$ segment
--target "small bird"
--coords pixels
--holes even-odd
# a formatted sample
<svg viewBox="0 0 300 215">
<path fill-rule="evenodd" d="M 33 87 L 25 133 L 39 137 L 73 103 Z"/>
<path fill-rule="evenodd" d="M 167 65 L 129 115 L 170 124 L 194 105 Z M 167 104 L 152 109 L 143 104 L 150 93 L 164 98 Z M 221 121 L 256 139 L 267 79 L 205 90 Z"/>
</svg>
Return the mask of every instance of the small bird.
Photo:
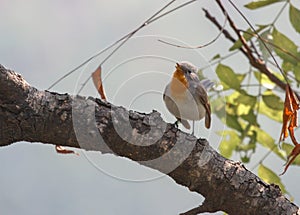
<svg viewBox="0 0 300 215">
<path fill-rule="evenodd" d="M 175 123 L 176 127 L 180 121 L 186 129 L 190 129 L 190 123 L 186 120 L 193 120 L 193 127 L 192 134 L 194 134 L 194 120 L 200 120 L 205 117 L 205 127 L 209 129 L 211 125 L 211 109 L 207 93 L 207 90 L 215 84 L 213 82 L 207 79 L 200 81 L 197 74 L 197 68 L 189 62 L 181 62 L 176 64 L 176 69 L 169 84 L 166 87 L 163 95 L 163 99 L 169 112 L 176 117 L 177 121 Z"/>
</svg>

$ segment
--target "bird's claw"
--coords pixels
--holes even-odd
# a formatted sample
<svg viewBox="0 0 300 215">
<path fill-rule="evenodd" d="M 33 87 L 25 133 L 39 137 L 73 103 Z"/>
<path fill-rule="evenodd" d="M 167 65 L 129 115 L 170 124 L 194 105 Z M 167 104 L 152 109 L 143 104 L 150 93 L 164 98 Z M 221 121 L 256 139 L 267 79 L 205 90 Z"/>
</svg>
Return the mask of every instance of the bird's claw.
<svg viewBox="0 0 300 215">
<path fill-rule="evenodd" d="M 177 119 L 174 123 L 174 127 L 177 128 L 178 128 L 179 119 L 178 121 Z"/>
</svg>

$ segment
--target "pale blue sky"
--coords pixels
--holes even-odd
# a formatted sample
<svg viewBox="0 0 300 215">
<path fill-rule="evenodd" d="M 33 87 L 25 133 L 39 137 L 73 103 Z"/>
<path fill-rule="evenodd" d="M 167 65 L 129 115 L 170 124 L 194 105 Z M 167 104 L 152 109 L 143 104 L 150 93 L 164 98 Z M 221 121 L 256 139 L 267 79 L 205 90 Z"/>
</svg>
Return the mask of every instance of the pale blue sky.
<svg viewBox="0 0 300 215">
<path fill-rule="evenodd" d="M 21 214 L 27 215 L 38 214 L 108 214 L 147 214 L 170 215 L 185 211 L 201 203 L 204 198 L 200 195 L 190 192 L 185 188 L 176 184 L 173 180 L 154 171 L 126 159 L 94 152 L 87 153 L 79 150 L 80 156 L 64 155 L 57 155 L 53 146 L 37 144 L 22 143 L 0 148 L 0 169 L 2 173 L 0 179 L 0 206 L 2 214 L 14 215 Z M 122 1 L 78 0 L 74 1 L 0 0 L 0 64 L 19 72 L 31 84 L 40 89 L 46 89 L 57 79 L 92 55 L 135 28 L 169 1 L 148 1 L 132 0 Z M 166 111 L 161 98 L 161 94 L 174 68 L 174 61 L 188 60 L 199 67 L 205 66 L 216 53 L 226 53 L 231 44 L 222 37 L 215 44 L 200 50 L 183 50 L 164 45 L 156 40 L 160 38 L 192 45 L 200 45 L 209 41 L 218 34 L 215 27 L 206 20 L 201 8 L 207 8 L 214 16 L 221 17 L 220 12 L 213 1 L 199 1 L 150 25 L 143 29 L 103 66 L 105 90 L 111 102 L 139 111 L 149 112 L 155 109 L 162 113 L 163 118 L 171 123 L 175 119 Z M 53 89 L 58 92 L 75 94 L 79 86 L 101 60 L 101 56 L 86 67 L 65 80 Z M 282 179 L 291 195 L 295 197 L 295 203 L 300 204 L 299 172 L 300 168 L 292 166 Z M 265 24 L 274 19 L 274 11 L 279 11 L 279 4 L 267 9 L 261 9 L 256 12 L 242 9 L 251 22 Z M 287 10 L 277 24 L 279 28 L 295 41 L 298 36 L 287 23 Z M 236 70 L 247 71 L 247 60 L 237 56 L 224 61 Z M 215 123 L 211 132 L 203 130 L 199 136 L 207 136 L 216 150 L 220 139 L 214 135 L 215 131 L 222 129 L 222 125 Z M 283 161 L 271 155 L 264 163 L 278 173 L 282 171 Z M 265 124 L 265 129 L 271 132 L 275 139 L 279 137 L 280 124 Z M 82 93 L 85 95 L 98 96 L 91 81 Z M 247 28 L 245 23 L 231 8 L 230 10 L 238 25 Z M 259 147 L 253 158 L 253 163 L 262 157 L 266 151 Z M 213 67 L 203 71 L 208 78 L 216 79 Z M 249 1 L 236 1 L 239 7 Z M 197 126 L 201 131 L 202 121 Z M 91 161 L 99 168 L 92 166 Z"/>
</svg>

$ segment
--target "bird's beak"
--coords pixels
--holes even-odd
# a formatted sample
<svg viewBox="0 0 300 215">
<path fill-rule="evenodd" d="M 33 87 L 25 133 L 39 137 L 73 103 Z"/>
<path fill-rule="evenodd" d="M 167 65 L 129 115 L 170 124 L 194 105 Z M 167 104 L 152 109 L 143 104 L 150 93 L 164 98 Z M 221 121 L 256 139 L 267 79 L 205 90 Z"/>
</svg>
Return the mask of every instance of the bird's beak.
<svg viewBox="0 0 300 215">
<path fill-rule="evenodd" d="M 176 70 L 181 71 L 182 71 L 182 70 L 179 63 L 176 63 L 176 67 L 175 65 L 176 69 Z"/>
</svg>

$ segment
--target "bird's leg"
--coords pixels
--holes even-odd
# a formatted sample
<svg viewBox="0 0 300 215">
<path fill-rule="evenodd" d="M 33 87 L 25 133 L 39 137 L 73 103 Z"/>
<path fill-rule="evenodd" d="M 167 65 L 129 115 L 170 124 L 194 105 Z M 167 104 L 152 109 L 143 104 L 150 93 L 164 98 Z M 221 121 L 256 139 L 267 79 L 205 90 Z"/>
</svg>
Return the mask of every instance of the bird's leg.
<svg viewBox="0 0 300 215">
<path fill-rule="evenodd" d="M 178 128 L 178 124 L 180 121 L 180 119 L 176 118 L 178 119 L 174 122 L 174 126 L 177 128 Z"/>
<path fill-rule="evenodd" d="M 193 120 L 192 133 L 192 135 L 194 135 L 194 131 L 195 121 Z"/>
</svg>

